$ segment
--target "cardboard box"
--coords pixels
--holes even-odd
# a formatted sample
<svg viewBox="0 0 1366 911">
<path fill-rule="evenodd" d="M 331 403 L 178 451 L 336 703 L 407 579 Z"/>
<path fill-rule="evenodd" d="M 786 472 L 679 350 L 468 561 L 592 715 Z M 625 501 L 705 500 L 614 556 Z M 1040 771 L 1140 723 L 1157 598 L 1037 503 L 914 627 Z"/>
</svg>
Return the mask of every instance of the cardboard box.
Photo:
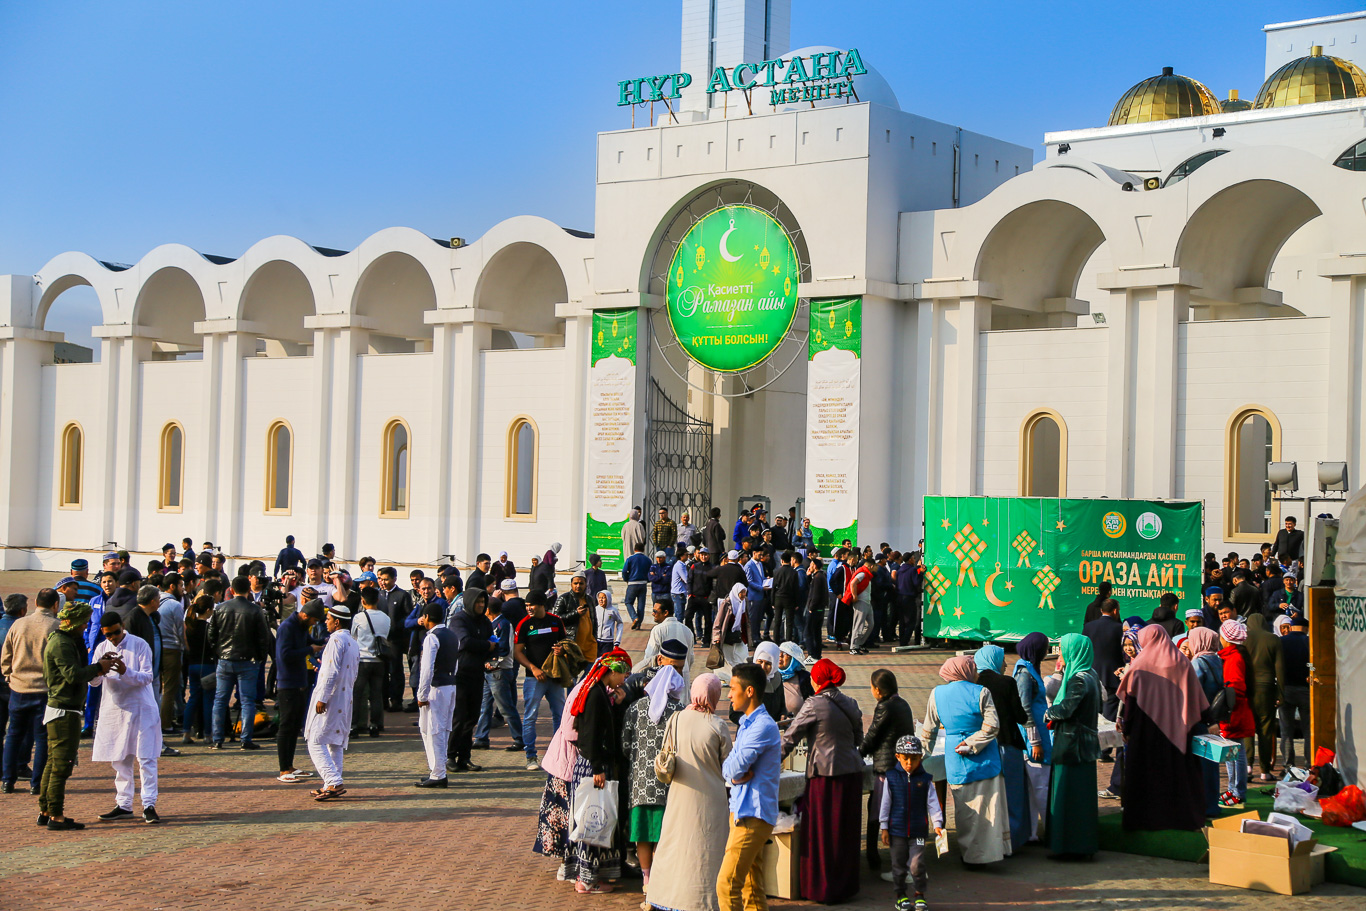
<svg viewBox="0 0 1366 911">
<path fill-rule="evenodd" d="M 1191 743 L 1193 752 L 1198 756 L 1216 762 L 1223 762 L 1231 759 L 1241 750 L 1241 743 L 1231 740 L 1215 734 L 1193 736 Z"/>
<path fill-rule="evenodd" d="M 1320 845 L 1313 839 L 1302 841 L 1291 850 L 1289 841 L 1281 838 L 1241 833 L 1240 829 L 1244 819 L 1261 820 L 1255 811 L 1214 820 L 1203 831 L 1209 843 L 1210 883 L 1291 895 L 1307 892 L 1312 886 L 1324 881 L 1324 855 L 1337 849 Z"/>
<path fill-rule="evenodd" d="M 800 841 L 800 826 L 791 832 L 772 835 L 763 847 L 760 858 L 761 867 L 763 871 L 766 894 L 771 897 L 796 900 L 801 898 L 799 881 L 798 856 Z"/>
</svg>

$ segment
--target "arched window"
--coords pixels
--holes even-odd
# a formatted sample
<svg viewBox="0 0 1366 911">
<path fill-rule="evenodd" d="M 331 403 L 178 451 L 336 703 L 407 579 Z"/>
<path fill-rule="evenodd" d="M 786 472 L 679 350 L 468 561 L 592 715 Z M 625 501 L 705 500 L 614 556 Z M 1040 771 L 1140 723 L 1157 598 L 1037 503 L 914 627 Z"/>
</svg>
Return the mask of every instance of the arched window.
<svg viewBox="0 0 1366 911">
<path fill-rule="evenodd" d="M 383 437 L 384 482 L 380 515 L 392 517 L 406 517 L 408 513 L 409 494 L 410 436 L 408 427 L 401 419 L 395 419 L 386 426 Z"/>
<path fill-rule="evenodd" d="M 536 516 L 538 464 L 538 429 L 530 417 L 520 416 L 512 421 L 508 432 L 506 474 L 506 495 L 505 516 L 514 519 L 534 521 Z"/>
<path fill-rule="evenodd" d="M 1022 424 L 1020 442 L 1020 495 L 1036 497 L 1065 497 L 1067 484 L 1067 427 L 1060 414 L 1049 409 L 1039 409 L 1028 415 Z"/>
<path fill-rule="evenodd" d="M 82 508 L 83 482 L 83 432 L 80 426 L 73 422 L 64 428 L 61 438 L 61 449 L 59 491 L 59 508 L 78 509 Z"/>
<path fill-rule="evenodd" d="M 1334 163 L 1339 168 L 1356 171 L 1366 171 L 1366 140 L 1363 140 L 1344 152 Z"/>
<path fill-rule="evenodd" d="M 292 430 L 285 421 L 277 421 L 271 425 L 268 431 L 266 461 L 266 500 L 265 509 L 267 513 L 287 514 L 291 511 L 292 479 Z"/>
<path fill-rule="evenodd" d="M 180 424 L 172 422 L 165 425 L 161 434 L 160 449 L 160 464 L 157 507 L 159 511 L 182 512 L 183 500 L 184 449 L 184 431 Z"/>
<path fill-rule="evenodd" d="M 1197 154 L 1186 160 L 1174 169 L 1162 185 L 1165 187 L 1170 186 L 1183 180 L 1199 168 L 1215 158 L 1227 153 L 1228 149 L 1216 149 Z"/>
<path fill-rule="evenodd" d="M 1280 460 L 1281 432 L 1278 419 L 1269 409 L 1249 405 L 1235 412 L 1228 422 L 1226 433 L 1225 458 L 1225 538 L 1232 541 L 1262 542 L 1275 531 L 1277 505 L 1273 502 L 1268 476 L 1268 462 Z"/>
</svg>

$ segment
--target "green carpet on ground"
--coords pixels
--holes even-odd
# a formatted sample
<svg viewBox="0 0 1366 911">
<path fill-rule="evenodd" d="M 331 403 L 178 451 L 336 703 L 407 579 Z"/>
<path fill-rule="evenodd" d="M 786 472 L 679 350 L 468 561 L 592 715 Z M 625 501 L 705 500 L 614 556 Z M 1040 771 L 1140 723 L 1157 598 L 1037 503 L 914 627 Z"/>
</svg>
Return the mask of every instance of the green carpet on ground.
<svg viewBox="0 0 1366 911">
<path fill-rule="evenodd" d="M 1202 833 L 1171 830 L 1151 832 L 1126 832 L 1122 826 L 1122 812 L 1101 815 L 1099 822 L 1099 842 L 1102 850 L 1166 858 L 1199 863 L 1206 855 L 1207 845 Z M 1301 816 L 1296 817 L 1313 832 L 1320 843 L 1339 849 L 1325 857 L 1325 873 L 1328 881 L 1366 888 L 1366 832 L 1348 827 L 1327 826 L 1316 820 Z M 1226 810 L 1224 815 L 1235 815 L 1248 811 L 1256 811 L 1264 819 L 1272 810 L 1273 799 L 1270 792 L 1263 795 L 1260 788 L 1249 789 L 1245 810 Z"/>
</svg>

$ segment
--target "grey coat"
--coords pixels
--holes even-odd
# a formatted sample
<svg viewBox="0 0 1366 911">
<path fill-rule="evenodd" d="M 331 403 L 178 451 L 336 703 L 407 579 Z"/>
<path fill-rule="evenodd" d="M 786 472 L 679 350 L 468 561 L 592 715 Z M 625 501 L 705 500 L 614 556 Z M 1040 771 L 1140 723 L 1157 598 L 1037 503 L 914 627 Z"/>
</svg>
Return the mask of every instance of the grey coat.
<svg viewBox="0 0 1366 911">
<path fill-rule="evenodd" d="M 836 688 L 830 687 L 806 700 L 782 737 L 784 757 L 804 738 L 809 740 L 808 778 L 815 776 L 834 777 L 864 772 L 865 764 L 859 752 L 863 731 L 861 712 L 856 702 Z"/>
</svg>

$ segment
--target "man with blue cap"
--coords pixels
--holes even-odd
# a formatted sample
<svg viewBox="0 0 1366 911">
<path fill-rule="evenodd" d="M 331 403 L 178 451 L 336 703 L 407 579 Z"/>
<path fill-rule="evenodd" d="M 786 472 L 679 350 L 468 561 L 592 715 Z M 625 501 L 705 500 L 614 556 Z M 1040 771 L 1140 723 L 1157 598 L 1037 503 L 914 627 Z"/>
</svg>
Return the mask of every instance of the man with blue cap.
<svg viewBox="0 0 1366 911">
<path fill-rule="evenodd" d="M 85 558 L 75 558 L 70 565 L 70 575 L 77 583 L 77 599 L 83 601 L 90 602 L 102 593 L 100 587 L 93 581 L 89 579 L 89 564 Z"/>
</svg>

